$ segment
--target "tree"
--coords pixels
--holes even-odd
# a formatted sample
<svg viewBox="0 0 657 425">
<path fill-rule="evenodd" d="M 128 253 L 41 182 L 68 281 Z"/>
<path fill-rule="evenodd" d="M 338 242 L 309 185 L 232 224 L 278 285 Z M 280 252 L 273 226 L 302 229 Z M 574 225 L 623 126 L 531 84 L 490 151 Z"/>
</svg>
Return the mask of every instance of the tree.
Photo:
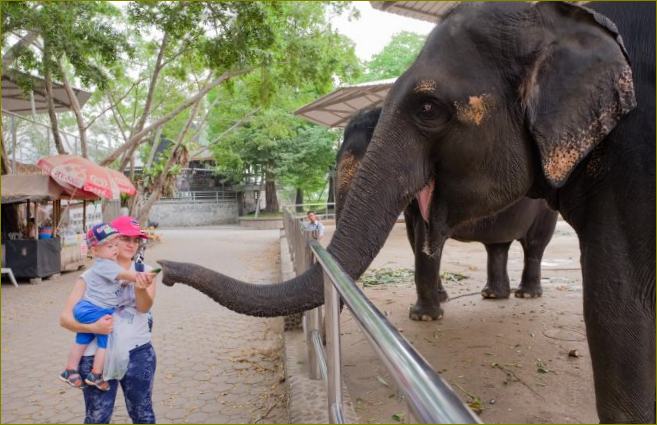
<svg viewBox="0 0 657 425">
<path fill-rule="evenodd" d="M 378 53 L 374 55 L 370 61 L 365 64 L 366 70 L 358 82 L 362 82 L 373 81 L 397 77 L 401 75 L 414 61 L 424 44 L 426 37 L 413 33 L 404 31 L 394 35 L 389 43 Z"/>
<path fill-rule="evenodd" d="M 53 101 L 53 79 L 62 80 L 70 99 L 72 108 L 77 120 L 82 154 L 87 157 L 86 125 L 76 98 L 67 77 L 66 65 L 71 65 L 72 75 L 88 86 L 94 86 L 103 91 L 108 85 L 111 77 L 110 69 L 117 63 L 123 53 L 131 52 L 124 35 L 113 26 L 113 18 L 119 15 L 118 9 L 106 2 L 27 2 L 23 1 L 6 3 L 2 6 L 3 46 L 8 39 L 6 34 L 13 34 L 22 38 L 11 50 L 11 62 L 14 68 L 27 74 L 34 70 L 44 77 L 49 116 L 55 145 L 59 153 L 65 153 L 61 138 Z M 32 79 L 26 78 L 20 82 L 27 89 L 32 89 Z M 6 63 L 3 57 L 3 65 L 11 63 L 8 56 Z"/>
<path fill-rule="evenodd" d="M 298 21 L 297 26 L 312 24 L 303 37 L 295 36 L 289 29 L 282 31 L 280 47 L 271 51 L 272 60 L 269 65 L 231 85 L 216 92 L 215 96 L 230 98 L 231 102 L 217 106 L 210 124 L 210 134 L 219 172 L 230 176 L 237 181 L 242 181 L 245 175 L 255 173 L 265 181 L 265 191 L 268 211 L 277 211 L 276 179 L 284 177 L 286 172 L 293 168 L 286 158 L 297 151 L 286 151 L 293 146 L 289 142 L 296 139 L 304 128 L 302 121 L 292 115 L 293 110 L 331 90 L 336 76 L 344 80 L 354 78 L 360 71 L 351 41 L 333 31 L 327 21 L 324 6 L 316 3 L 283 3 L 282 7 L 288 11 L 291 22 Z M 307 176 L 313 189 L 318 185 L 314 174 Z M 299 183 L 303 178 L 296 179 L 290 174 L 287 182 L 292 184 Z M 320 165 L 322 179 L 326 174 L 326 166 Z M 306 154 L 312 156 L 313 149 L 308 149 Z M 319 140 L 319 150 L 324 145 Z M 285 169 L 279 164 L 286 164 Z M 323 164 L 327 161 L 318 161 Z"/>
</svg>

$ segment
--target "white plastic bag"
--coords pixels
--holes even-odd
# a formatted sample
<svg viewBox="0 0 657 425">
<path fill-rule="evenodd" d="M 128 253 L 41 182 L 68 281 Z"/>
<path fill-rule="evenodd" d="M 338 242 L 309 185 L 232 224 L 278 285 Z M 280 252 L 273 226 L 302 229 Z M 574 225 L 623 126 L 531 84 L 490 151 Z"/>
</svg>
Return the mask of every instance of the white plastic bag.
<svg viewBox="0 0 657 425">
<path fill-rule="evenodd" d="M 122 342 L 121 338 L 116 335 L 117 327 L 114 327 L 112 333 L 108 335 L 108 342 L 104 360 L 103 379 L 106 381 L 114 379 L 121 380 L 127 371 L 129 362 L 129 354 L 130 348 L 128 344 Z"/>
</svg>

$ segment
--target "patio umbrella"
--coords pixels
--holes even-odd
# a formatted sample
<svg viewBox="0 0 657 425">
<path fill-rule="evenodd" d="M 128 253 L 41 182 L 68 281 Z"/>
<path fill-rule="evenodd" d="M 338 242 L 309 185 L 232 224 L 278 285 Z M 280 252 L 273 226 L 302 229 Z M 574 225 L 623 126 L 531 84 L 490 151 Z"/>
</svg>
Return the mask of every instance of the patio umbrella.
<svg viewBox="0 0 657 425">
<path fill-rule="evenodd" d="M 64 187 L 71 186 L 79 190 L 91 193 L 103 198 L 111 200 L 118 199 L 121 193 L 132 195 L 136 193 L 135 187 L 127 177 L 120 173 L 106 167 L 102 167 L 85 158 L 75 155 L 56 155 L 42 158 L 37 162 L 37 166 L 43 170 Z"/>
</svg>

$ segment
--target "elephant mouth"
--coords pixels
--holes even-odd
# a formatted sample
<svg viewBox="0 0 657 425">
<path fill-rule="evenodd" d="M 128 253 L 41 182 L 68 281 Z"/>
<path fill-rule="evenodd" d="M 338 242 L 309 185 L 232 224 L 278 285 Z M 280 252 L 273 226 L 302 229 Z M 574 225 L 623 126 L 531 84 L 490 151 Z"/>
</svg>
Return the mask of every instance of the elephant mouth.
<svg viewBox="0 0 657 425">
<path fill-rule="evenodd" d="M 416 198 L 419 204 L 420 212 L 425 223 L 429 224 L 429 214 L 431 202 L 435 185 L 435 180 L 432 178 L 427 185 L 426 185 L 416 194 Z"/>
</svg>

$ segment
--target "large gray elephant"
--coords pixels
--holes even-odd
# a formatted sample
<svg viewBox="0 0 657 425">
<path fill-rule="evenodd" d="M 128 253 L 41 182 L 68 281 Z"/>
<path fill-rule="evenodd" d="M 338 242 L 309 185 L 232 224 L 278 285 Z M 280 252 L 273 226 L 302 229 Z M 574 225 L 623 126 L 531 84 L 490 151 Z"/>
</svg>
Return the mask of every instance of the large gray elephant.
<svg viewBox="0 0 657 425">
<path fill-rule="evenodd" d="M 655 3 L 606 3 L 590 5 L 599 12 L 568 3 L 533 3 L 460 4 L 434 29 L 414 64 L 395 82 L 388 95 L 370 146 L 357 172 L 329 250 L 353 278 L 361 276 L 381 248 L 400 213 L 416 195 L 433 186 L 428 207 L 429 251 L 436 252 L 457 225 L 498 212 L 524 196 L 544 198 L 576 231 L 580 240 L 585 320 L 593 368 L 598 414 L 602 422 L 655 423 Z M 252 285 L 192 264 L 163 262 L 165 283 L 184 282 L 237 312 L 259 316 L 289 315 L 323 303 L 322 270 L 318 264 L 302 275 L 280 284 Z"/>
<path fill-rule="evenodd" d="M 541 280 L 541 259 L 554 231 L 558 214 L 548 207 L 545 200 L 524 197 L 495 215 L 468 222 L 458 226 L 450 234 L 451 238 L 465 242 L 479 241 L 485 245 L 487 252 L 487 281 L 481 293 L 484 298 L 495 299 L 509 298 L 511 291 L 507 267 L 508 252 L 511 244 L 514 240 L 520 241 L 524 254 L 524 266 L 519 287 L 514 291 L 515 297 L 526 298 L 540 297 L 542 293 Z M 448 299 L 447 293 L 443 287 L 440 275 L 441 254 L 429 255 L 424 249 L 427 242 L 427 202 L 429 197 L 420 192 L 404 210 L 407 234 L 415 259 L 415 272 L 414 277 L 418 301 L 410 307 L 409 316 L 412 320 L 438 320 L 444 315 L 440 304 Z M 356 172 L 365 155 L 381 113 L 381 108 L 361 110 L 353 116 L 345 127 L 343 142 L 338 152 L 336 162 L 336 214 L 338 221 Z"/>
</svg>

